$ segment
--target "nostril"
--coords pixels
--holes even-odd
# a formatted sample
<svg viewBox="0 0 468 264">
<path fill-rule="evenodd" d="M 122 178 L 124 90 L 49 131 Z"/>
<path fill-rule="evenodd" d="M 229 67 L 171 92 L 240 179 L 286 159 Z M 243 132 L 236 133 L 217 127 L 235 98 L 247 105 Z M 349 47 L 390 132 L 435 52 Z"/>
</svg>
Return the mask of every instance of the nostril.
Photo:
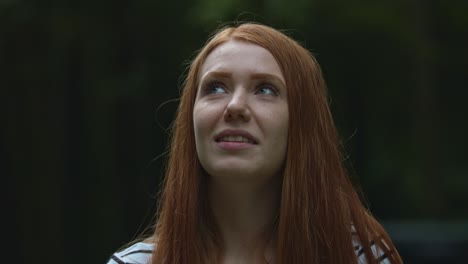
<svg viewBox="0 0 468 264">
<path fill-rule="evenodd" d="M 250 114 L 247 108 L 237 109 L 227 108 L 225 112 L 225 119 L 228 120 L 243 119 L 244 121 L 248 121 L 250 118 Z"/>
</svg>

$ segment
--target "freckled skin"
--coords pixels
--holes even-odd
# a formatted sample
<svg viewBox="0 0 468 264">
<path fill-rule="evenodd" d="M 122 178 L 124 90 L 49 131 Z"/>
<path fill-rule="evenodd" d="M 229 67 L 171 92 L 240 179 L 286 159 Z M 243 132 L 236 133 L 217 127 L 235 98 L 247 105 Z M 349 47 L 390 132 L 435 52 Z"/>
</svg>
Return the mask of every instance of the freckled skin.
<svg viewBox="0 0 468 264">
<path fill-rule="evenodd" d="M 286 155 L 288 132 L 288 115 L 287 92 L 284 77 L 278 64 L 270 52 L 260 46 L 245 42 L 231 40 L 219 46 L 210 53 L 201 68 L 200 75 L 200 85 L 198 89 L 193 114 L 194 129 L 197 153 L 202 166 L 212 178 L 234 180 L 264 182 L 279 174 Z M 228 150 L 221 148 L 215 140 L 215 135 L 226 129 L 240 129 L 248 132 L 257 139 L 257 144 L 253 144 L 248 148 L 240 150 Z"/>
</svg>

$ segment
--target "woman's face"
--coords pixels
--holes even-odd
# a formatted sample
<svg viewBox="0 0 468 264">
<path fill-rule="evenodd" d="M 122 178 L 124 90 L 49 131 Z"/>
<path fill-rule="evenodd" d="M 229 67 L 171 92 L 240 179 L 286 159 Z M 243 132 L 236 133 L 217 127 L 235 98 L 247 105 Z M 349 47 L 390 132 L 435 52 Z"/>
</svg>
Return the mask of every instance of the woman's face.
<svg viewBox="0 0 468 264">
<path fill-rule="evenodd" d="M 286 156 L 288 131 L 288 114 L 287 91 L 284 78 L 279 66 L 272 54 L 267 50 L 257 45 L 246 42 L 231 40 L 215 48 L 208 56 L 202 66 L 199 77 L 200 81 L 195 102 L 193 114 L 195 139 L 198 157 L 203 167 L 212 178 L 219 179 L 259 181 L 268 179 L 279 174 Z"/>
</svg>

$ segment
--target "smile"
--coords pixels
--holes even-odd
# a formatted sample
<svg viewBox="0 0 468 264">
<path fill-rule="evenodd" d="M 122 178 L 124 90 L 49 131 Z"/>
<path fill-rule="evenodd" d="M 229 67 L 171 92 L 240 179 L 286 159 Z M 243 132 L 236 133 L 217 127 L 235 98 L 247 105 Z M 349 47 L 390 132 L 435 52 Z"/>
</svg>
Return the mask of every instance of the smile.
<svg viewBox="0 0 468 264">
<path fill-rule="evenodd" d="M 221 142 L 244 142 L 253 144 L 254 142 L 245 137 L 241 136 L 227 136 L 223 137 L 216 141 Z"/>
<path fill-rule="evenodd" d="M 246 131 L 242 130 L 238 130 L 226 129 L 215 135 L 214 140 L 219 143 L 222 142 L 243 143 L 254 144 L 258 144 L 257 140 L 253 135 Z"/>
</svg>

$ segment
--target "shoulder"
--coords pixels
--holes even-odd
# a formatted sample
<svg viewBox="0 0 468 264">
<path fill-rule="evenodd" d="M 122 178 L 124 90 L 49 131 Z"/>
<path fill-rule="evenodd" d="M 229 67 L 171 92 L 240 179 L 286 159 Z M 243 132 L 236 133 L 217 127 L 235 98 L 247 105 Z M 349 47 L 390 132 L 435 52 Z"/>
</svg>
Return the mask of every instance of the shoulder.
<svg viewBox="0 0 468 264">
<path fill-rule="evenodd" d="M 374 257 L 377 261 L 377 263 L 384 264 L 391 264 L 386 254 L 379 245 L 382 244 L 382 246 L 386 247 L 385 241 L 381 240 L 378 246 L 375 241 L 371 241 L 370 246 L 370 248 L 372 252 Z M 364 248 L 361 244 L 357 238 L 353 238 L 353 241 L 352 241 L 358 261 L 358 264 L 368 264 L 365 254 Z"/>
<path fill-rule="evenodd" d="M 131 246 L 119 252 L 114 253 L 108 260 L 107 264 L 145 264 L 149 263 L 154 248 L 154 244 L 150 243 L 139 242 L 134 244 Z"/>
</svg>

